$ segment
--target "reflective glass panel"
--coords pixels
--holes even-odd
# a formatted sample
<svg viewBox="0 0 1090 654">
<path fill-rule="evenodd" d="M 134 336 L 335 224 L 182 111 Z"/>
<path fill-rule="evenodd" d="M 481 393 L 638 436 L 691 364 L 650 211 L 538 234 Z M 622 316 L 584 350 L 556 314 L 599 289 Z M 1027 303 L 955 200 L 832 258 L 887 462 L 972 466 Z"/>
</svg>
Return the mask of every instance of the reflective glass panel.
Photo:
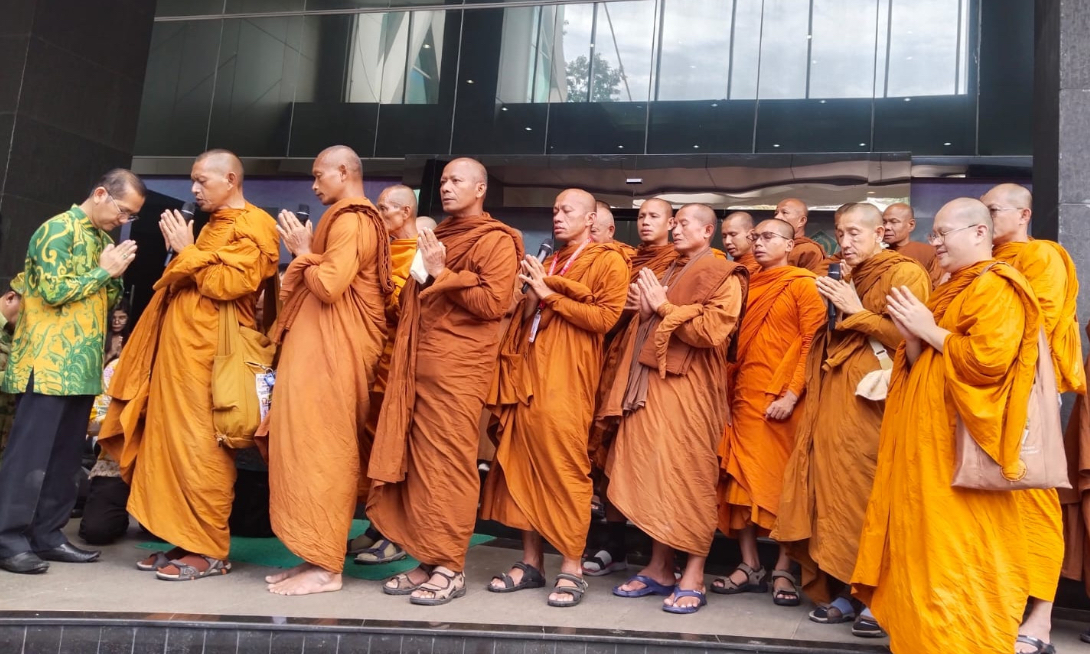
<svg viewBox="0 0 1090 654">
<path fill-rule="evenodd" d="M 731 60 L 730 54 L 732 14 L 731 9 L 734 3 L 721 0 L 660 0 L 663 28 L 662 44 L 654 97 L 658 100 L 726 99 Z"/>
<path fill-rule="evenodd" d="M 810 57 L 810 77 L 808 98 L 872 98 L 874 93 L 875 63 L 878 0 L 814 0 Z"/>
<path fill-rule="evenodd" d="M 765 0 L 760 49 L 760 71 L 758 97 L 762 99 L 806 98 L 808 41 L 810 0 Z"/>
<path fill-rule="evenodd" d="M 638 102 L 648 100 L 651 77 L 652 55 L 656 32 L 656 2 L 652 0 L 643 0 L 635 2 L 607 2 L 598 4 L 595 26 L 593 78 L 595 82 L 590 97 L 595 102 Z"/>
<path fill-rule="evenodd" d="M 888 70 L 886 97 L 964 94 L 964 86 L 958 77 L 964 77 L 964 71 L 959 69 L 959 56 L 967 27 L 962 20 L 962 6 L 966 0 L 891 0 Z"/>
</svg>

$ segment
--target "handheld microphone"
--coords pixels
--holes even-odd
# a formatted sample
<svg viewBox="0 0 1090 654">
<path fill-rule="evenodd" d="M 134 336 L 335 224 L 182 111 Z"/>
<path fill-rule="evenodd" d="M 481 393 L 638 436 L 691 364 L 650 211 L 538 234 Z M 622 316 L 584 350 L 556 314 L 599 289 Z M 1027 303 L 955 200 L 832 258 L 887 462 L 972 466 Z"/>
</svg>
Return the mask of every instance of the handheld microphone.
<svg viewBox="0 0 1090 654">
<path fill-rule="evenodd" d="M 309 205 L 304 203 L 298 204 L 298 210 L 296 211 L 296 215 L 300 222 L 305 225 L 305 224 L 310 218 L 310 212 Z"/>
<path fill-rule="evenodd" d="M 537 257 L 538 262 L 542 262 L 553 252 L 553 245 L 552 240 L 547 238 L 546 240 L 541 243 Z M 526 294 L 530 287 L 529 283 L 525 283 L 522 288 L 522 293 Z"/>
<path fill-rule="evenodd" d="M 187 223 L 193 220 L 196 212 L 196 204 L 193 202 L 185 202 L 180 210 L 180 212 Z M 172 249 L 168 247 L 164 266 L 168 265 L 172 259 L 175 253 Z"/>
<path fill-rule="evenodd" d="M 832 332 L 835 326 L 837 309 L 835 305 L 831 300 L 827 300 L 827 329 Z M 842 279 L 841 263 L 830 263 L 827 277 L 839 281 Z"/>
</svg>

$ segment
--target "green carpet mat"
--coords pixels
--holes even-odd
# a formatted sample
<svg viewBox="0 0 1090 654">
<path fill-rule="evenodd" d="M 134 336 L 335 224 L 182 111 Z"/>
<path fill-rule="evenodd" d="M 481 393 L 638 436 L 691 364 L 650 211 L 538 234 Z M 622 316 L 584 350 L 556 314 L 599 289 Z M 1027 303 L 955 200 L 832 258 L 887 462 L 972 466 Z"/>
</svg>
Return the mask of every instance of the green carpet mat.
<svg viewBox="0 0 1090 654">
<path fill-rule="evenodd" d="M 289 568 L 301 564 L 302 560 L 294 555 L 282 542 L 275 538 L 260 538 L 232 537 L 229 557 L 231 561 L 250 563 L 263 566 L 279 568 Z M 367 580 L 381 580 L 409 570 L 417 566 L 418 562 L 410 557 L 398 561 L 379 565 L 357 565 L 352 558 L 347 559 L 344 574 L 351 577 Z M 367 529 L 369 522 L 364 520 L 353 520 L 349 538 L 355 538 Z M 137 546 L 147 550 L 166 551 L 172 549 L 172 545 L 160 542 L 143 542 Z M 470 543 L 470 547 L 493 541 L 494 537 L 481 534 L 473 534 Z"/>
</svg>

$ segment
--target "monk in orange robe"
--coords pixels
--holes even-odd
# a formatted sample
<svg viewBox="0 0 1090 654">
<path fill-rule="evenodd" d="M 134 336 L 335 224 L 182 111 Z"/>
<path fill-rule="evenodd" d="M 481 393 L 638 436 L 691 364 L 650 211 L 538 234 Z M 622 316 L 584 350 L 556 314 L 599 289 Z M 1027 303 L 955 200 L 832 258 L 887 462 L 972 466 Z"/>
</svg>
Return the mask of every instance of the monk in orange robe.
<svg viewBox="0 0 1090 654">
<path fill-rule="evenodd" d="M 778 203 L 775 211 L 774 218 L 787 222 L 794 230 L 794 245 L 788 260 L 788 265 L 804 268 L 813 272 L 819 271 L 826 254 L 823 247 L 817 242 L 805 236 L 805 227 L 808 217 L 808 207 L 804 202 L 796 198 L 788 198 Z"/>
<path fill-rule="evenodd" d="M 557 196 L 553 210 L 553 234 L 566 245 L 541 263 L 531 256 L 524 260 L 522 278 L 530 287 L 501 345 L 501 364 L 489 403 L 499 420 L 497 452 L 486 481 L 480 516 L 523 531 L 523 556 L 508 574 L 494 577 L 488 588 L 497 593 L 544 585 L 543 537 L 559 551 L 564 559 L 548 604 L 558 606 L 578 605 L 586 588 L 580 561 L 589 528 L 592 487 L 587 449 L 589 428 L 595 411 L 594 399 L 603 363 L 603 338 L 620 317 L 628 290 L 628 266 L 618 246 L 588 241 L 596 207 L 593 196 L 580 189 L 567 189 Z"/>
<path fill-rule="evenodd" d="M 1065 538 L 1064 561 L 1061 575 L 1066 578 L 1083 582 L 1085 591 L 1090 595 L 1090 405 L 1087 401 L 1087 395 L 1077 396 L 1065 433 L 1065 447 L 1069 468 L 1069 475 L 1073 489 L 1059 489 L 1059 496 L 1063 510 Z M 1090 356 L 1083 371 L 1090 375 Z M 1090 631 L 1085 631 L 1082 637 L 1084 641 L 1090 637 Z M 1090 337 L 1090 322 L 1085 331 Z"/>
<path fill-rule="evenodd" d="M 719 487 L 719 527 L 726 535 L 738 538 L 744 561 L 730 576 L 713 581 L 712 591 L 727 594 L 767 591 L 766 571 L 759 563 L 757 547 L 758 530 L 767 535 L 772 530 L 778 512 L 785 468 L 795 442 L 795 433 L 801 412 L 794 410 L 804 391 L 806 360 L 816 333 L 825 323 L 826 311 L 812 272 L 787 264 L 794 245 L 794 228 L 783 220 L 765 220 L 755 228 L 753 253 L 761 268 L 750 281 L 746 313 L 739 333 L 737 362 L 732 371 L 730 407 L 731 420 L 726 426 L 720 447 L 723 474 Z M 773 575 L 775 603 L 794 607 L 800 601 L 783 547 Z"/>
<path fill-rule="evenodd" d="M 930 244 L 911 240 L 911 236 L 916 224 L 913 209 L 907 204 L 898 202 L 888 206 L 883 213 L 884 239 L 889 248 L 917 261 L 928 272 L 933 286 L 937 286 L 940 282 L 943 272 L 937 258 L 936 249 Z"/>
<path fill-rule="evenodd" d="M 270 411 L 269 453 L 270 517 L 275 534 L 304 563 L 290 570 L 265 577 L 270 592 L 282 595 L 301 595 L 340 590 L 346 542 L 357 502 L 361 460 L 359 443 L 363 435 L 377 365 L 386 341 L 385 300 L 393 289 L 390 279 L 389 236 L 374 206 L 364 196 L 359 155 L 343 145 L 322 150 L 313 164 L 314 192 L 327 208 L 315 231 L 286 210 L 279 214 L 279 231 L 286 247 L 295 257 L 283 276 L 281 296 L 285 303 L 273 339 L 282 344 Z"/>
<path fill-rule="evenodd" d="M 137 565 L 165 580 L 188 580 L 229 573 L 231 566 L 227 559 L 230 542 L 228 520 L 232 507 L 236 469 L 232 452 L 218 443 L 213 422 L 211 392 L 212 367 L 217 348 L 221 307 L 232 302 L 240 325 L 254 329 L 255 304 L 264 282 L 277 273 L 279 246 L 275 219 L 243 198 L 243 165 L 233 153 L 213 149 L 197 157 L 190 173 L 197 205 L 212 217 L 194 241 L 192 224 L 176 211 L 164 211 L 159 224 L 167 246 L 174 254 L 154 288 L 155 293 L 124 348 L 109 389 L 112 401 L 98 436 L 106 452 L 120 464 L 123 477 L 132 485 L 127 510 L 152 533 L 176 547 L 169 552 L 151 555 Z"/>
<path fill-rule="evenodd" d="M 993 254 L 995 259 L 1008 263 L 1025 276 L 1036 296 L 1041 312 L 1041 320 L 1050 346 L 1059 392 L 1086 393 L 1086 381 L 1082 361 L 1081 340 L 1076 312 L 1078 284 L 1074 263 L 1066 251 L 1056 242 L 1030 239 L 1028 232 L 1031 216 L 1032 196 L 1027 188 L 1014 184 L 1001 184 L 988 191 L 981 199 L 991 213 L 994 227 Z M 1052 604 L 1063 564 L 1064 552 L 1063 518 L 1057 489 L 1021 491 L 1017 493 L 1025 532 L 1033 535 L 1028 542 L 1030 558 L 1030 596 L 1034 599 L 1033 606 L 1020 631 L 1017 652 L 1035 652 L 1050 642 Z"/>
<path fill-rule="evenodd" d="M 366 504 L 370 483 L 366 474 L 383 397 L 386 388 L 400 309 L 400 294 L 409 276 L 409 270 L 417 249 L 417 201 L 412 188 L 402 185 L 394 185 L 385 189 L 380 193 L 375 206 L 390 236 L 390 274 L 394 291 L 386 297 L 386 329 L 388 338 L 377 368 L 374 383 L 371 389 L 368 415 L 360 445 L 361 469 L 365 472 L 360 476 L 359 501 Z M 348 543 L 348 555 L 356 557 L 356 563 L 375 564 L 392 562 L 405 558 L 406 552 L 386 538 L 371 524 L 367 530 Z"/>
<path fill-rule="evenodd" d="M 615 239 L 616 226 L 613 214 L 608 204 L 597 200 L 594 222 L 592 226 L 590 240 L 596 243 L 614 243 L 618 245 L 627 259 L 631 259 L 636 253 L 636 248 Z"/>
<path fill-rule="evenodd" d="M 475 521 L 481 486 L 476 459 L 479 442 L 478 425 L 497 362 L 500 324 L 511 304 L 519 261 L 524 253 L 520 234 L 483 212 L 488 172 L 474 159 L 458 158 L 445 166 L 440 181 L 440 198 L 450 216 L 434 230 L 422 229 L 417 243 L 428 278 L 422 284 L 415 277 L 407 281 L 400 297 L 401 311 L 387 385 L 369 465 L 370 489 L 366 514 L 383 536 L 407 550 L 422 565 L 385 582 L 384 593 L 409 596 L 412 604 L 441 605 L 465 593 L 464 563 Z"/>
<path fill-rule="evenodd" d="M 760 266 L 754 257 L 752 251 L 753 242 L 748 239 L 754 228 L 752 215 L 747 212 L 738 211 L 727 215 L 724 219 L 721 226 L 721 235 L 725 250 L 734 262 L 744 266 L 751 275 L 755 274 L 760 270 Z"/>
<path fill-rule="evenodd" d="M 678 210 L 672 238 L 679 257 L 660 279 L 645 268 L 636 284 L 640 301 L 639 330 L 630 336 L 633 355 L 627 361 L 625 412 L 608 464 L 610 499 L 619 510 L 653 539 L 651 561 L 640 573 L 613 591 L 620 597 L 637 597 L 673 589 L 662 608 L 671 613 L 693 613 L 706 603 L 703 568 L 715 533 L 717 520 L 716 487 L 719 476 L 717 445 L 727 417 L 727 352 L 738 325 L 748 286 L 748 271 L 740 264 L 723 261 L 711 255 L 710 244 L 718 220 L 708 205 L 689 204 Z M 675 588 L 675 549 L 689 553 L 685 571 Z M 678 483 L 678 470 L 685 470 L 685 483 Z"/>
<path fill-rule="evenodd" d="M 631 344 L 638 324 L 634 319 L 639 309 L 638 298 L 634 288 L 642 269 L 648 268 L 658 279 L 678 256 L 669 239 L 674 215 L 672 205 L 664 200 L 653 198 L 641 203 L 636 222 L 640 245 L 629 259 L 629 288 L 624 311 L 605 339 L 605 355 L 595 401 L 595 418 L 590 430 L 588 452 L 606 523 L 603 528 L 592 524 L 589 547 L 582 565 L 583 574 L 591 576 L 602 576 L 627 568 L 627 548 L 625 540 L 627 518 L 607 501 L 608 478 L 604 473 L 609 451 L 623 412 L 623 400 L 628 378 L 617 371 L 632 358 L 632 352 L 625 350 L 626 344 Z"/>
<path fill-rule="evenodd" d="M 786 545 L 789 555 L 802 565 L 804 593 L 820 606 L 809 615 L 812 621 L 829 624 L 853 621 L 856 613 L 847 597 L 832 598 L 849 582 L 854 569 L 860 533 L 874 476 L 874 465 L 885 403 L 883 394 L 861 394 L 860 386 L 867 375 L 876 376 L 892 365 L 892 355 L 903 339 L 886 310 L 886 298 L 892 288 L 908 288 L 918 298 L 926 302 L 931 290 L 930 278 L 917 262 L 883 247 L 882 212 L 871 203 L 852 204 L 838 219 L 836 228 L 841 254 L 851 273 L 841 281 L 826 277 L 817 278 L 818 292 L 838 309 L 836 328 L 819 330 L 812 345 L 806 367 L 806 388 L 794 450 L 788 462 L 776 525 L 771 538 Z M 878 630 L 868 634 L 863 613 L 855 635 L 882 635 Z"/>
<path fill-rule="evenodd" d="M 1013 652 L 1028 593 L 1029 555 L 1017 497 L 1013 492 L 971 490 L 952 487 L 956 457 L 955 421 L 959 416 L 978 445 L 1014 480 L 1025 472 L 1019 455 L 1037 357 L 1039 308 L 1025 277 L 1008 265 L 992 259 L 991 219 L 987 207 L 976 199 L 960 198 L 945 205 L 937 214 L 929 241 L 936 246 L 940 264 L 950 275 L 925 305 L 905 289 L 894 289 L 887 300 L 888 311 L 905 340 L 896 355 L 881 433 L 876 471 L 852 581 L 854 595 L 867 604 L 889 636 L 892 652 L 923 652 L 935 649 L 969 652 Z"/>
</svg>

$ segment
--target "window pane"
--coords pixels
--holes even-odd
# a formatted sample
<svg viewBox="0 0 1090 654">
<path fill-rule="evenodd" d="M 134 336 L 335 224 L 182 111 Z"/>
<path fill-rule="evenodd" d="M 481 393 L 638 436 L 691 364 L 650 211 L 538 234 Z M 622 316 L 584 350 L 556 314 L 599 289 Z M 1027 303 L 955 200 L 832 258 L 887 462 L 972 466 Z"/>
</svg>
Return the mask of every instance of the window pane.
<svg viewBox="0 0 1090 654">
<path fill-rule="evenodd" d="M 811 49 L 810 98 L 871 98 L 874 94 L 874 75 L 878 0 L 813 0 L 813 35 Z"/>
<path fill-rule="evenodd" d="M 761 3 L 743 0 L 734 4 L 733 45 L 731 52 L 730 88 L 729 99 L 757 99 L 758 67 L 761 45 L 762 13 Z"/>
<path fill-rule="evenodd" d="M 656 96 L 658 100 L 726 99 L 730 62 L 731 10 L 733 3 L 722 0 L 663 0 L 663 34 Z"/>
<path fill-rule="evenodd" d="M 384 14 L 359 14 L 353 17 L 355 24 L 355 33 L 351 41 L 346 97 L 348 102 L 391 104 L 435 104 L 438 100 L 439 76 L 441 64 L 445 11 L 421 11 L 417 12 L 392 12 Z"/>
<path fill-rule="evenodd" d="M 888 97 L 931 95 L 952 95 L 956 93 L 959 23 L 959 0 L 891 0 L 892 19 L 890 41 Z M 964 34 L 966 26 L 963 22 L 959 29 Z"/>
<path fill-rule="evenodd" d="M 760 72 L 758 97 L 762 99 L 806 98 L 808 37 L 810 4 L 808 0 L 765 0 L 760 51 Z"/>
<path fill-rule="evenodd" d="M 595 51 L 593 77 L 595 81 L 591 96 L 594 102 L 618 101 L 626 102 L 648 101 L 651 76 L 652 48 L 654 44 L 656 20 L 656 5 L 654 0 L 643 0 L 638 2 L 615 2 L 599 3 L 598 8 L 594 43 Z"/>
<path fill-rule="evenodd" d="M 560 5 L 556 9 L 553 56 L 558 65 L 563 65 L 566 83 L 558 89 L 559 93 L 555 101 L 578 102 L 588 102 L 588 76 L 595 5 L 585 4 L 583 5 Z"/>
</svg>

